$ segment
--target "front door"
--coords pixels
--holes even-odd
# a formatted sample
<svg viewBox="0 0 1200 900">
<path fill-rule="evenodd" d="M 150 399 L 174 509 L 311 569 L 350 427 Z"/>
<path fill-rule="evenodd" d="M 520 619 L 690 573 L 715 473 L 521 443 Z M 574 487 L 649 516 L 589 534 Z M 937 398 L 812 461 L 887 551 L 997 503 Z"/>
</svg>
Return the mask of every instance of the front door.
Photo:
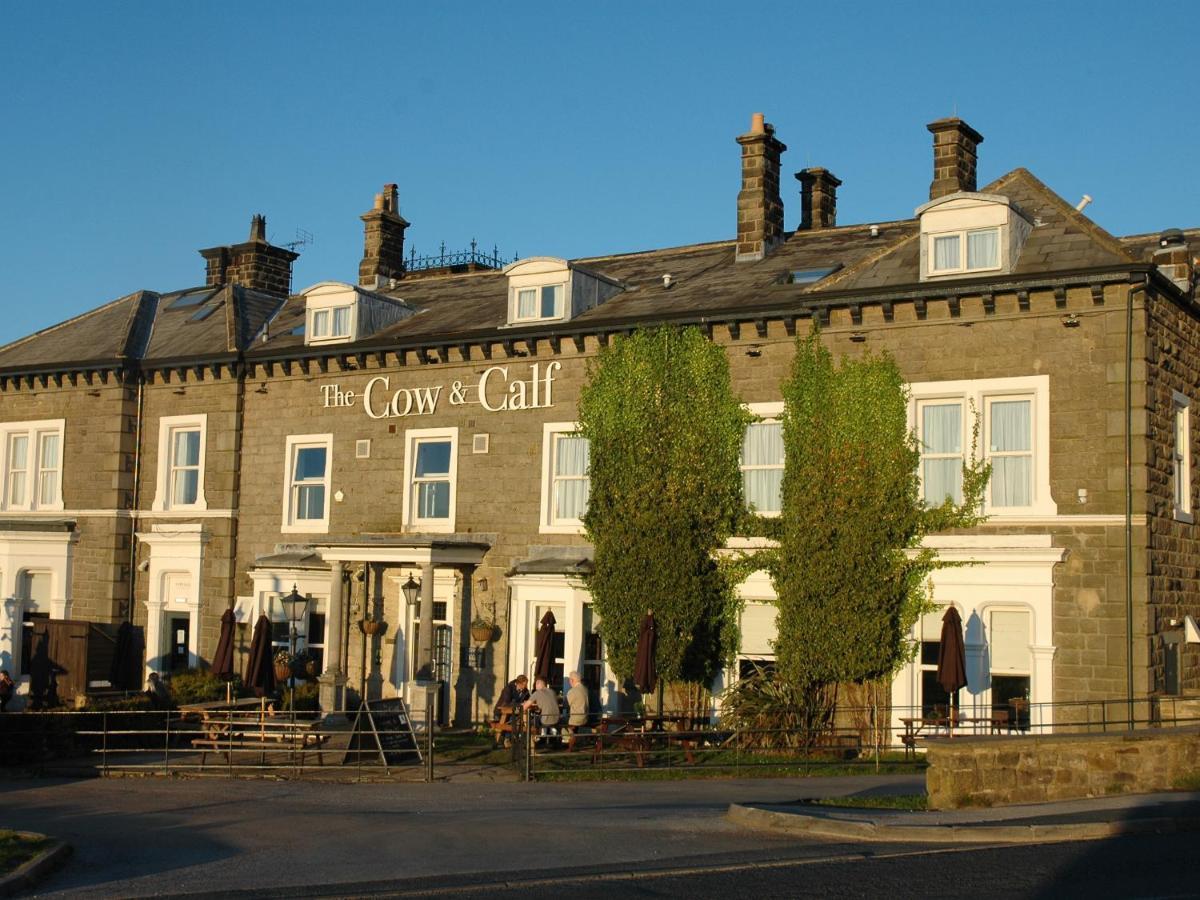
<svg viewBox="0 0 1200 900">
<path fill-rule="evenodd" d="M 173 673 L 186 670 L 189 666 L 189 651 L 190 619 L 186 616 L 170 616 L 169 623 L 170 647 L 168 661 L 168 671 Z"/>
</svg>

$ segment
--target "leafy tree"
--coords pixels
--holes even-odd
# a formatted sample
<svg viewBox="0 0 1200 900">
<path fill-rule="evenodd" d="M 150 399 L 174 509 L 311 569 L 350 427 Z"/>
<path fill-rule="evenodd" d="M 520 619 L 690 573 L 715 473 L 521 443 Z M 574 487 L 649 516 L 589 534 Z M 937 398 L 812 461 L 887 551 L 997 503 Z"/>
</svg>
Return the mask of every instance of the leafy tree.
<svg viewBox="0 0 1200 900">
<path fill-rule="evenodd" d="M 920 543 L 931 532 L 976 525 L 991 466 L 976 460 L 974 449 L 963 469 L 963 502 L 926 507 L 921 500 L 918 474 L 919 446 L 908 424 L 906 386 L 894 361 L 886 353 L 835 362 L 815 331 L 799 339 L 790 377 L 783 386 L 785 459 L 778 550 L 768 560 L 778 598 L 779 611 L 776 650 L 780 676 L 803 687 L 818 707 L 832 708 L 838 683 L 860 683 L 889 676 L 912 657 L 907 635 L 926 605 L 926 584 L 931 571 L 945 564 Z"/>
<path fill-rule="evenodd" d="M 743 510 L 739 456 L 747 415 L 732 390 L 726 355 L 698 330 L 664 327 L 617 339 L 594 360 L 579 405 L 580 432 L 590 441 L 590 499 L 584 523 L 595 548 L 595 567 L 588 581 L 612 669 L 624 678 L 633 674 L 641 617 L 652 609 L 657 621 L 657 667 L 661 679 L 707 685 L 737 647 L 737 609 L 731 575 L 715 553 L 724 546 Z"/>
</svg>

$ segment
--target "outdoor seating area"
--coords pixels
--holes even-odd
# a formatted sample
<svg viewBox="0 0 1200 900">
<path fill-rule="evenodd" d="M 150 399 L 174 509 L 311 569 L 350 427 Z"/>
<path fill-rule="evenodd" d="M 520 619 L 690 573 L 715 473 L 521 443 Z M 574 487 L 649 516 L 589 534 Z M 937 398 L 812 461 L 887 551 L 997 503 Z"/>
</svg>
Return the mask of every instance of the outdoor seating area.
<svg viewBox="0 0 1200 900">
<path fill-rule="evenodd" d="M 273 701 L 249 699 L 239 701 L 207 703 L 181 707 L 180 712 L 184 722 L 194 721 L 199 723 L 200 736 L 190 739 L 191 746 L 201 750 L 200 766 L 204 766 L 210 753 L 217 753 L 230 765 L 238 754 L 256 754 L 260 765 L 266 765 L 268 752 L 286 751 L 303 765 L 307 754 L 314 752 L 318 766 L 323 764 L 322 748 L 330 736 L 321 732 L 319 720 L 300 719 L 278 712 Z"/>
</svg>

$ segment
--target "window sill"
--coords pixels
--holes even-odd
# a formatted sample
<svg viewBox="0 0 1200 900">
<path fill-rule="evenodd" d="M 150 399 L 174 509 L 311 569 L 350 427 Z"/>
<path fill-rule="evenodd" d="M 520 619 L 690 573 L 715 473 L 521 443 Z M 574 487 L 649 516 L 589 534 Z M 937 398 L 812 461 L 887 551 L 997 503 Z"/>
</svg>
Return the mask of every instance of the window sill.
<svg viewBox="0 0 1200 900">
<path fill-rule="evenodd" d="M 1195 517 L 1191 512 L 1175 509 L 1173 513 L 1173 518 L 1177 521 L 1187 524 L 1195 524 Z"/>
<path fill-rule="evenodd" d="M 539 529 L 539 533 L 544 534 L 563 534 L 582 535 L 586 532 L 582 523 L 575 524 L 565 523 L 542 523 Z"/>
<path fill-rule="evenodd" d="M 329 532 L 329 525 L 328 520 L 305 520 L 304 522 L 294 523 L 285 523 L 281 525 L 281 533 L 298 534 L 325 534 Z"/>
<path fill-rule="evenodd" d="M 405 524 L 405 531 L 412 533 L 423 533 L 446 534 L 454 533 L 454 522 L 451 520 L 422 520 L 424 521 L 410 522 Z"/>
</svg>

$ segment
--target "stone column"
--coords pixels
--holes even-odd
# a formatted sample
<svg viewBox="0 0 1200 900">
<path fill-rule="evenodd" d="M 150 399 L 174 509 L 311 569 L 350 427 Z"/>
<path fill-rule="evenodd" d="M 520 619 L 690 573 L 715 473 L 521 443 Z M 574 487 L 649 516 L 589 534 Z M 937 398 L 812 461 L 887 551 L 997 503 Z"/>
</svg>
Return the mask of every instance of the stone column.
<svg viewBox="0 0 1200 900">
<path fill-rule="evenodd" d="M 327 623 L 325 641 L 325 669 L 319 678 L 319 700 L 327 722 L 344 718 L 344 689 L 346 678 L 342 656 L 342 636 L 345 626 L 344 582 L 344 567 L 342 561 L 333 561 L 331 565 L 331 577 L 327 610 Z"/>
<path fill-rule="evenodd" d="M 419 644 L 417 660 L 417 680 L 426 682 L 433 679 L 433 662 L 432 658 L 433 636 L 434 567 L 431 562 L 423 565 L 421 573 L 421 592 L 419 612 Z"/>
<path fill-rule="evenodd" d="M 1032 709 L 1032 724 L 1039 733 L 1046 731 L 1054 724 L 1053 707 L 1049 705 L 1037 708 L 1036 704 L 1050 704 L 1053 700 L 1053 661 L 1056 650 L 1055 645 L 1031 645 L 1032 666 L 1031 679 L 1031 704 L 1035 704 Z"/>
</svg>

